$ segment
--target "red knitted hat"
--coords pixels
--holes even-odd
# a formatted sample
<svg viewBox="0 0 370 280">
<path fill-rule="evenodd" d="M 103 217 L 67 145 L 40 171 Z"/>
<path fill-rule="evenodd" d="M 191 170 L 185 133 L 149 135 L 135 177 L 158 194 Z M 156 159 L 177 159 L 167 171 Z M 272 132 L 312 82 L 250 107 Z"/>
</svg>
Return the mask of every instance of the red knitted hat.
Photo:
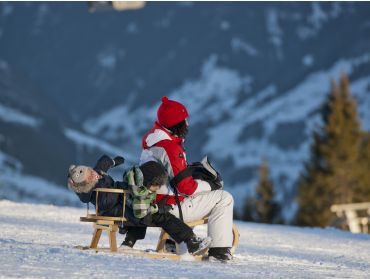
<svg viewBox="0 0 370 280">
<path fill-rule="evenodd" d="M 167 128 L 173 127 L 175 125 L 186 119 L 188 117 L 188 113 L 184 105 L 176 101 L 170 100 L 166 96 L 162 96 L 162 103 L 158 109 L 157 114 L 158 122 L 163 126 Z"/>
</svg>

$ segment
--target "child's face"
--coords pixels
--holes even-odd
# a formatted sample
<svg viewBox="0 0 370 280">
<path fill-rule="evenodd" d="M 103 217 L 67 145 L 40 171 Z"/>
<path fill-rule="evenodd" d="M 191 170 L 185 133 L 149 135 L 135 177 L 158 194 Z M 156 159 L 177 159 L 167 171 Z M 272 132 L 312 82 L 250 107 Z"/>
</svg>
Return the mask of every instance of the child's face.
<svg viewBox="0 0 370 280">
<path fill-rule="evenodd" d="M 95 186 L 98 181 L 102 176 L 98 174 L 95 170 L 90 167 L 86 166 L 77 166 L 73 165 L 69 167 L 68 180 L 68 186 L 73 190 L 79 193 L 84 192 L 89 192 Z"/>
<path fill-rule="evenodd" d="M 157 192 L 159 190 L 160 186 L 158 185 L 151 185 L 148 189 L 152 192 Z"/>
<path fill-rule="evenodd" d="M 87 179 L 87 182 L 96 183 L 97 183 L 98 180 L 102 178 L 102 176 L 98 174 L 95 170 L 91 169 L 89 169 L 89 175 Z"/>
</svg>

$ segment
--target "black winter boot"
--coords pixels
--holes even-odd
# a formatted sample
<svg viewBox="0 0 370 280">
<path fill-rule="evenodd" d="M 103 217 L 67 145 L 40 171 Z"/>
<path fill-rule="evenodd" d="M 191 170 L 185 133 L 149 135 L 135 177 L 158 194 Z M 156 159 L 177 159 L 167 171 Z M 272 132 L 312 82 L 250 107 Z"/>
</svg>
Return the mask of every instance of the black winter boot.
<svg viewBox="0 0 370 280">
<path fill-rule="evenodd" d="M 194 255 L 201 252 L 202 251 L 206 250 L 210 245 L 212 240 L 210 237 L 202 238 L 201 238 L 194 235 L 193 236 L 185 241 L 185 242 L 187 245 L 188 251 L 189 253 Z"/>
<path fill-rule="evenodd" d="M 208 256 L 210 259 L 213 258 L 217 259 L 215 260 L 225 261 L 232 260 L 232 258 L 233 258 L 229 247 L 214 247 L 209 249 Z"/>
<path fill-rule="evenodd" d="M 121 247 L 126 246 L 132 248 L 133 248 L 136 242 L 136 240 L 133 240 L 126 237 L 124 241 L 122 242 Z"/>
<path fill-rule="evenodd" d="M 171 239 L 167 239 L 166 238 L 165 245 L 166 252 L 172 253 L 176 253 L 176 245 L 175 241 L 174 241 Z"/>
</svg>

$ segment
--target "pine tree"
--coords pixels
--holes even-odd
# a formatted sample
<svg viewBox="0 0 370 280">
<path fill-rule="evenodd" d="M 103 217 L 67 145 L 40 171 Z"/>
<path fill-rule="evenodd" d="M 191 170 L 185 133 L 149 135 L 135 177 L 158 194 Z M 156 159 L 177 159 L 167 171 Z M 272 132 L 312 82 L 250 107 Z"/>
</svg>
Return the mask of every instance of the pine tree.
<svg viewBox="0 0 370 280">
<path fill-rule="evenodd" d="M 349 203 L 358 201 L 357 195 L 360 183 L 358 174 L 360 169 L 359 156 L 360 146 L 362 142 L 362 135 L 357 113 L 357 106 L 355 101 L 351 96 L 349 90 L 349 83 L 347 75 L 342 75 L 339 87 L 333 80 L 332 85 L 332 89 L 327 101 L 322 111 L 322 116 L 324 125 L 320 129 L 315 131 L 313 137 L 314 139 L 311 148 L 311 157 L 309 162 L 305 166 L 304 171 L 300 178 L 298 186 L 298 196 L 299 210 L 297 214 L 297 222 L 302 225 L 317 226 L 325 226 L 330 225 L 334 217 L 330 210 L 330 206 L 335 203 Z"/>
<path fill-rule="evenodd" d="M 254 222 L 256 221 L 256 210 L 255 212 L 256 206 L 256 200 L 252 197 L 250 197 L 248 196 L 245 201 L 245 203 L 243 211 L 241 218 L 245 221 Z"/>
<path fill-rule="evenodd" d="M 360 183 L 359 184 L 359 189 L 357 193 L 356 194 L 356 201 L 362 202 L 367 201 L 365 202 L 370 202 L 370 171 L 369 173 L 370 167 L 370 133 L 368 133 L 364 132 L 362 142 L 360 148 L 360 156 L 359 161 L 360 165 L 359 176 Z"/>
<path fill-rule="evenodd" d="M 269 177 L 269 169 L 267 161 L 264 160 L 260 166 L 259 175 L 259 180 L 258 184 L 256 188 L 256 221 L 263 223 L 273 223 L 275 218 L 277 215 L 277 205 L 274 201 L 274 187 L 272 182 Z"/>
</svg>

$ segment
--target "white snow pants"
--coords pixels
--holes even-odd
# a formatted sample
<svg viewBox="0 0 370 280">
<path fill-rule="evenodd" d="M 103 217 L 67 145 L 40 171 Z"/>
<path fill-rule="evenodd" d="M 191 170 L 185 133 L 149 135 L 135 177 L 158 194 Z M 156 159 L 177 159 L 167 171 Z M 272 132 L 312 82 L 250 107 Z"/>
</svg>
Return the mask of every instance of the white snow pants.
<svg viewBox="0 0 370 280">
<path fill-rule="evenodd" d="M 202 192 L 186 198 L 181 202 L 181 206 L 183 217 L 185 222 L 199 220 L 205 217 L 208 217 L 208 236 L 212 238 L 212 243 L 210 247 L 232 247 L 233 237 L 232 233 L 233 217 L 233 206 L 234 202 L 231 194 L 222 190 L 215 190 L 217 191 Z M 179 218 L 179 213 L 177 205 L 174 205 L 174 209 L 169 212 Z"/>
</svg>

